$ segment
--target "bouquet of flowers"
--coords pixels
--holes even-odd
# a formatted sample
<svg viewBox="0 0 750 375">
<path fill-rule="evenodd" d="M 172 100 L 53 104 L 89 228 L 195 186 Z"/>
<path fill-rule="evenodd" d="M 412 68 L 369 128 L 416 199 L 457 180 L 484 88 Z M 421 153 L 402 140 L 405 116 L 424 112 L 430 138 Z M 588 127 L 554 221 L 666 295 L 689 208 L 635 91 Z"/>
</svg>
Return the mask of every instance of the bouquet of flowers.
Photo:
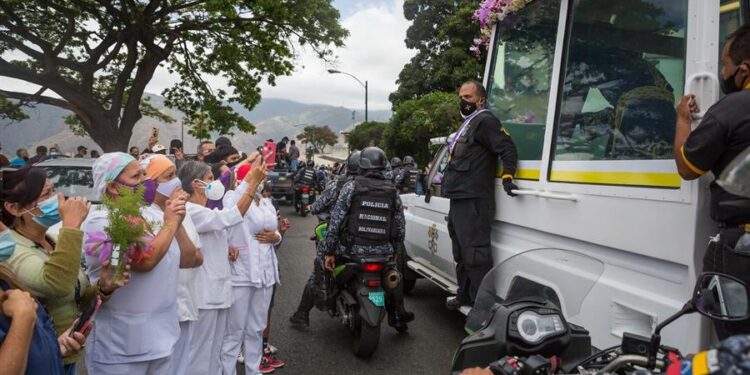
<svg viewBox="0 0 750 375">
<path fill-rule="evenodd" d="M 103 262 L 109 259 L 111 267 L 115 267 L 113 283 L 121 280 L 125 267 L 129 260 L 138 261 L 150 258 L 152 250 L 151 243 L 154 237 L 152 225 L 141 217 L 140 209 L 145 206 L 142 186 L 135 190 L 123 186 L 118 189 L 119 196 L 115 198 L 105 196 L 102 203 L 108 210 L 108 219 L 109 225 L 105 227 L 103 232 L 96 232 L 88 234 L 84 245 L 86 254 L 90 256 L 96 255 Z"/>
<path fill-rule="evenodd" d="M 469 49 L 479 57 L 481 46 L 488 47 L 489 45 L 494 25 L 504 19 L 509 15 L 517 12 L 524 8 L 529 3 L 534 0 L 484 0 L 481 4 L 479 9 L 476 10 L 472 18 L 480 23 L 481 36 L 474 39 L 474 46 Z"/>
</svg>

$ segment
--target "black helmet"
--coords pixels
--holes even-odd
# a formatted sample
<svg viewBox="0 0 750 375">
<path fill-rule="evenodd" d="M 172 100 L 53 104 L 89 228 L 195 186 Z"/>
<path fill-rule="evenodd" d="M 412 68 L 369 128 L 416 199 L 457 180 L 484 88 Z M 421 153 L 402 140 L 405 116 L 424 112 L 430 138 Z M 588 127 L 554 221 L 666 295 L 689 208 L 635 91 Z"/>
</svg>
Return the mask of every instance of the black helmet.
<svg viewBox="0 0 750 375">
<path fill-rule="evenodd" d="M 313 159 L 311 159 L 307 162 L 307 166 L 310 167 L 314 167 L 315 165 L 315 163 Z"/>
<path fill-rule="evenodd" d="M 387 165 L 387 158 L 383 150 L 377 147 L 368 147 L 361 151 L 359 164 L 359 168 L 364 170 L 385 169 Z"/>
<path fill-rule="evenodd" d="M 399 167 L 403 164 L 400 158 L 396 157 L 393 158 L 392 158 L 390 162 L 391 166 L 395 168 L 395 167 Z"/>
<path fill-rule="evenodd" d="M 414 160 L 413 157 L 406 155 L 403 160 L 403 164 L 408 165 L 412 165 L 414 164 Z"/>
<path fill-rule="evenodd" d="M 346 175 L 356 175 L 358 174 L 360 159 L 361 152 L 358 150 L 354 150 L 350 155 L 347 160 L 346 169 Z"/>
</svg>

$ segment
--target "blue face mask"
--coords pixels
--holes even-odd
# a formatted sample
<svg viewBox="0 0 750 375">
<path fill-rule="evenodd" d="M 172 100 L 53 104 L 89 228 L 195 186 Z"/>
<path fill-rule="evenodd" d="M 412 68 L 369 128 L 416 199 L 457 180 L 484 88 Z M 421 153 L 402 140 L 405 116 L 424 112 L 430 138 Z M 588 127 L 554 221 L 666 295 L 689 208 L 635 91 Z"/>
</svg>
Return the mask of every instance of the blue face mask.
<svg viewBox="0 0 750 375">
<path fill-rule="evenodd" d="M 55 193 L 51 197 L 39 203 L 37 207 L 43 214 L 39 216 L 33 214 L 33 220 L 42 226 L 48 228 L 56 224 L 61 221 L 61 219 L 58 208 L 58 197 Z"/>
<path fill-rule="evenodd" d="M 15 242 L 11 234 L 10 230 L 7 229 L 0 234 L 0 262 L 3 262 L 10 258 L 13 253 L 15 249 Z"/>
</svg>

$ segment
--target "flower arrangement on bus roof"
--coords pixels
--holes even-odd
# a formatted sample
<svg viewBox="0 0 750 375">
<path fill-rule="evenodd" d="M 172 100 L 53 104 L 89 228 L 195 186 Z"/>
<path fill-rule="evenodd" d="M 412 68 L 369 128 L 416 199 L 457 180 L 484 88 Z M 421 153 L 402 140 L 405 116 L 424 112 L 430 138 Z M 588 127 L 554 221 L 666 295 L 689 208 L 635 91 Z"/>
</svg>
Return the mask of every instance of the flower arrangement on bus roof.
<svg viewBox="0 0 750 375">
<path fill-rule="evenodd" d="M 509 15 L 517 12 L 524 8 L 529 3 L 534 0 L 484 0 L 481 4 L 479 9 L 476 10 L 472 18 L 480 22 L 480 30 L 481 34 L 479 38 L 474 38 L 474 46 L 469 49 L 479 57 L 481 46 L 488 47 L 489 45 L 494 25 L 504 19 Z"/>
<path fill-rule="evenodd" d="M 103 262 L 109 259 L 111 267 L 115 267 L 115 282 L 120 280 L 128 260 L 139 261 L 150 258 L 152 250 L 151 243 L 154 237 L 152 225 L 141 217 L 140 209 L 146 205 L 143 196 L 144 190 L 142 186 L 135 190 L 122 186 L 118 188 L 119 196 L 115 198 L 104 196 L 102 203 L 108 210 L 108 226 L 104 228 L 104 231 L 89 233 L 84 244 L 86 254 L 90 256 L 97 256 Z"/>
</svg>

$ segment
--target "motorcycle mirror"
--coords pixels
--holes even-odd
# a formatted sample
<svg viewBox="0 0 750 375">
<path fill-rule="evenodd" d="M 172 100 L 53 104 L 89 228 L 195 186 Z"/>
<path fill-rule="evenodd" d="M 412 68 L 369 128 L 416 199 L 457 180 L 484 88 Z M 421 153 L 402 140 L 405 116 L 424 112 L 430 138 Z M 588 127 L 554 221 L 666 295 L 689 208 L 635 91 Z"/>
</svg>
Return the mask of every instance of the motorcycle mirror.
<svg viewBox="0 0 750 375">
<path fill-rule="evenodd" d="M 699 278 L 694 291 L 692 302 L 698 312 L 705 316 L 715 320 L 730 321 L 746 320 L 749 316 L 748 311 L 748 287 L 743 281 L 728 275 L 716 273 L 704 273 Z"/>
</svg>

